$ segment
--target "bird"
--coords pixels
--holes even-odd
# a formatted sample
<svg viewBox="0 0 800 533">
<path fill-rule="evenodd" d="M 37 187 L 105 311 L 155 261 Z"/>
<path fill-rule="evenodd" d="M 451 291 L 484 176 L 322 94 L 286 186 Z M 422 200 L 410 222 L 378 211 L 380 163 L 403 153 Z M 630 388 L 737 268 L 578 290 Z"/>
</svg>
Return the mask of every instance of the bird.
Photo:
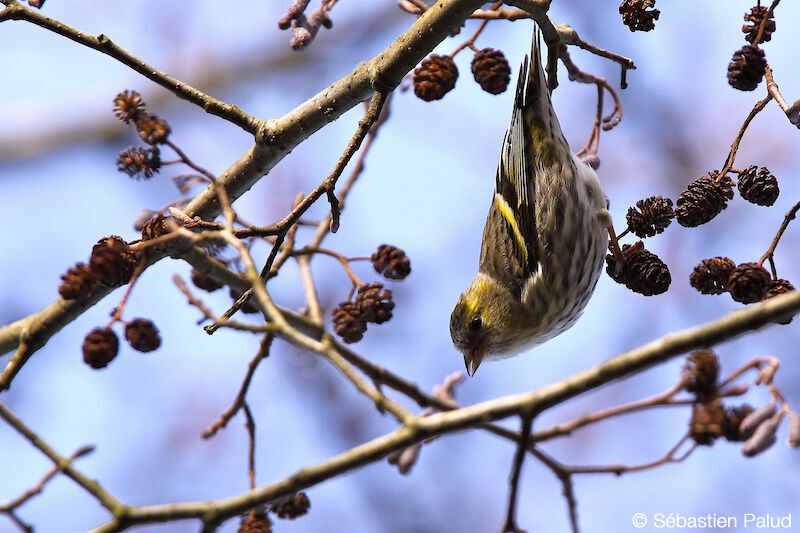
<svg viewBox="0 0 800 533">
<path fill-rule="evenodd" d="M 454 345 L 463 355 L 467 373 L 472 377 L 482 361 L 514 356 L 563 332 L 576 322 L 593 293 L 602 269 L 612 223 L 607 201 L 594 168 L 571 151 L 556 117 L 542 64 L 539 27 L 534 25 L 530 58 L 526 55 L 520 67 L 510 126 L 505 134 L 496 174 L 494 192 L 483 232 L 478 273 L 459 297 L 450 316 L 450 333 Z"/>
</svg>

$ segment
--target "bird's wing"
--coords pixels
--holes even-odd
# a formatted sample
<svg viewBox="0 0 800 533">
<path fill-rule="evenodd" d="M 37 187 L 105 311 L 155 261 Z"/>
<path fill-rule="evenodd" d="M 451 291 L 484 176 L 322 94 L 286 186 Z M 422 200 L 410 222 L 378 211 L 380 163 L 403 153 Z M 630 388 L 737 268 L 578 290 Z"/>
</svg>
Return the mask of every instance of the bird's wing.
<svg viewBox="0 0 800 533">
<path fill-rule="evenodd" d="M 540 247 L 537 228 L 537 188 L 551 188 L 543 180 L 563 172 L 565 166 L 571 166 L 571 154 L 552 106 L 539 47 L 540 34 L 537 27 L 533 34 L 531 58 L 526 57 L 521 66 L 517 85 L 511 122 L 505 137 L 496 176 L 495 196 L 488 217 L 494 219 L 495 227 L 506 228 L 504 234 L 492 236 L 496 244 L 487 243 L 485 233 L 481 261 L 482 269 L 502 275 L 499 279 L 508 280 L 507 285 L 523 284 L 539 271 Z M 483 261 L 489 257 L 488 249 L 492 246 L 496 247 L 492 266 Z M 509 286 L 512 291 L 521 290 L 521 287 Z"/>
</svg>

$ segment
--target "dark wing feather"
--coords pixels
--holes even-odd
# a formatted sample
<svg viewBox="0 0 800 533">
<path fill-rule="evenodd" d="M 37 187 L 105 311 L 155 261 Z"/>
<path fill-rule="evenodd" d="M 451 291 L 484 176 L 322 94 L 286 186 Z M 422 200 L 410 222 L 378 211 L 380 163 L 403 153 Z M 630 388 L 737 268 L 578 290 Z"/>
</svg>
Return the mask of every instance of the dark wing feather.
<svg viewBox="0 0 800 533">
<path fill-rule="evenodd" d="M 514 254 L 522 269 L 523 280 L 527 278 L 538 269 L 538 242 L 535 207 L 535 177 L 531 166 L 532 158 L 530 153 L 531 131 L 525 116 L 530 88 L 530 65 L 527 56 L 521 66 L 510 127 L 506 133 L 496 178 L 496 191 L 505 201 L 514 217 L 516 228 L 525 244 L 524 248 L 518 249 Z M 538 54 L 536 52 L 533 61 L 539 61 Z M 513 240 L 518 243 L 519 238 Z"/>
</svg>

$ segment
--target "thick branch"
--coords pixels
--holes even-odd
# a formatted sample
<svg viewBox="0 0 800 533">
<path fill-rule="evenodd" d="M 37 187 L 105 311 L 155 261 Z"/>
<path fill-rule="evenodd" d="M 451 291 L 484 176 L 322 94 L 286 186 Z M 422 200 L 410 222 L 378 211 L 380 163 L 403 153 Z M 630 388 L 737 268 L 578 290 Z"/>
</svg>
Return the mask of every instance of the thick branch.
<svg viewBox="0 0 800 533">
<path fill-rule="evenodd" d="M 760 327 L 800 311 L 800 291 L 794 291 L 729 314 L 715 321 L 666 336 L 630 351 L 613 357 L 605 362 L 558 382 L 535 391 L 502 397 L 470 406 L 428 416 L 416 417 L 396 431 L 353 448 L 314 466 L 300 470 L 293 475 L 271 485 L 216 502 L 188 502 L 126 509 L 123 515 L 94 531 L 99 532 L 121 531 L 126 525 L 192 518 L 200 519 L 207 523 L 234 516 L 256 506 L 270 502 L 382 458 L 394 451 L 438 435 L 465 429 L 515 415 L 530 416 L 585 392 L 640 371 L 696 348 L 707 347 Z"/>
</svg>

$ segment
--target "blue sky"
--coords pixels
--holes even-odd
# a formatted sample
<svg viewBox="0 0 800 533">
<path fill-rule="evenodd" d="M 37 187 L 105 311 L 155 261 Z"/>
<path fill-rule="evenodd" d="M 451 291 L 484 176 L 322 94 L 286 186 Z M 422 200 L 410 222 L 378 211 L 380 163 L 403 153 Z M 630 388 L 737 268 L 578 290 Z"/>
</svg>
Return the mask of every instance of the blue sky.
<svg viewBox="0 0 800 533">
<path fill-rule="evenodd" d="M 209 442 L 199 435 L 232 401 L 259 340 L 251 335 L 225 331 L 207 337 L 169 278 L 190 272 L 187 264 L 166 259 L 147 271 L 133 293 L 126 317 L 151 317 L 162 331 L 163 348 L 146 356 L 125 348 L 106 370 L 96 373 L 81 363 L 80 342 L 87 331 L 103 323 L 123 293 L 120 289 L 56 335 L 31 360 L 2 399 L 62 454 L 92 442 L 98 449 L 78 465 L 129 505 L 225 497 L 246 490 L 246 435 L 239 417 Z M 114 170 L 116 153 L 137 141 L 132 131 L 107 140 L 72 143 L 39 158 L 9 157 L 35 145 L 43 132 L 114 126 L 110 100 L 123 88 L 138 89 L 173 126 L 173 139 L 193 159 L 218 174 L 252 145 L 247 134 L 185 102 L 169 98 L 162 89 L 109 58 L 21 21 L 0 24 L 4 79 L 0 110 L 0 212 L 6 228 L 0 235 L 0 323 L 4 324 L 42 309 L 56 298 L 59 277 L 71 264 L 86 260 L 92 243 L 105 234 L 136 238 L 131 226 L 140 209 L 159 207 L 178 197 L 169 169 L 149 182 L 134 182 Z M 370 329 L 356 351 L 429 389 L 464 363 L 451 344 L 447 325 L 451 307 L 474 273 L 500 145 L 509 118 L 512 94 L 488 95 L 471 80 L 467 52 L 456 58 L 461 75 L 455 90 L 439 102 L 424 103 L 409 92 L 399 94 L 343 214 L 341 228 L 325 245 L 348 255 L 365 255 L 384 242 L 402 247 L 412 260 L 413 274 L 404 282 L 388 282 L 397 304 L 393 321 Z M 744 43 L 739 27 L 749 2 L 666 2 L 653 33 L 631 33 L 620 22 L 616 4 L 556 0 L 550 14 L 555 23 L 569 23 L 587 41 L 634 59 L 639 69 L 628 73 L 629 88 L 620 93 L 625 113 L 621 125 L 601 137 L 599 174 L 619 228 L 629 205 L 649 195 L 676 197 L 691 180 L 722 165 L 742 120 L 765 90 L 745 94 L 726 85 L 729 56 Z M 287 2 L 128 3 L 49 1 L 43 12 L 92 35 L 103 33 L 137 56 L 189 82 L 214 69 L 235 71 L 200 88 L 259 117 L 279 117 L 383 49 L 414 20 L 390 2 L 340 2 L 332 12 L 333 30 L 323 30 L 308 51 L 291 53 L 288 34 L 275 26 Z M 762 208 L 735 198 L 713 222 L 693 230 L 674 225 L 645 244 L 669 265 L 674 282 L 668 294 L 645 299 L 603 276 L 583 317 L 573 329 L 520 357 L 486 365 L 456 393 L 464 404 L 540 387 L 650 340 L 740 308 L 727 296 L 702 296 L 687 284 L 692 267 L 704 257 L 726 254 L 738 262 L 756 260 L 768 246 L 785 213 L 800 197 L 797 179 L 800 135 L 772 102 L 746 133 L 735 166 L 765 165 L 778 177 L 782 192 L 774 208 Z M 474 431 L 449 435 L 425 446 L 411 475 L 404 477 L 382 461 L 310 489 L 311 513 L 296 522 L 280 522 L 276 531 L 496 531 L 503 521 L 513 446 L 490 435 Z M 638 474 L 579 476 L 574 480 L 582 531 L 632 531 L 632 513 L 732 514 L 797 512 L 799 453 L 786 447 L 783 431 L 775 447 L 756 459 L 743 459 L 737 446 L 723 442 L 699 450 L 685 462 Z M 256 374 L 248 397 L 258 425 L 257 480 L 262 486 L 395 428 L 393 421 L 382 416 L 323 360 L 278 341 Z M 543 446 L 567 464 L 638 463 L 660 458 L 685 432 L 689 409 L 673 408 L 627 416 Z M 362 111 L 354 109 L 298 147 L 235 205 L 246 219 L 265 225 L 284 215 L 297 191 L 309 191 L 328 173 L 353 131 Z M 775 355 L 784 362 L 776 378 L 794 409 L 800 408 L 797 321 L 722 344 L 717 350 L 727 371 L 758 355 Z M 60 476 L 19 512 L 42 531 L 81 531 L 101 524 L 107 514 L 69 480 Z M 682 362 L 678 359 L 544 413 L 535 424 L 539 428 L 603 407 L 660 392 L 676 381 Z M 542 466 L 528 460 L 522 476 L 519 523 L 529 531 L 568 531 L 566 510 L 557 480 Z M 0 499 L 11 498 L 36 482 L 50 464 L 8 427 L 0 426 Z M 800 97 L 800 77 L 796 69 L 797 36 L 790 30 L 800 8 L 786 1 L 777 10 L 777 31 L 764 49 L 787 101 Z M 563 67 L 553 101 L 572 148 L 583 146 L 593 119 L 595 87 L 569 82 Z M 504 50 L 512 66 L 512 84 L 530 41 L 530 21 L 491 23 L 476 44 Z M 336 261 L 321 256 L 312 262 L 326 313 L 347 296 L 348 280 Z M 800 282 L 800 229 L 791 225 L 775 255 L 780 276 Z M 294 263 L 269 288 L 284 306 L 302 306 L 302 289 Z M 617 65 L 574 49 L 571 57 L 583 69 L 617 83 Z M 447 54 L 471 34 L 476 23 L 470 21 L 459 36 L 444 41 L 436 51 Z M 143 527 L 136 531 L 197 531 L 195 522 Z M 236 72 L 235 66 L 280 57 L 271 67 Z M 202 298 L 219 311 L 229 303 L 222 291 Z M 755 388 L 745 399 L 756 405 L 767 400 L 765 391 Z M 369 281 L 377 278 L 365 262 L 356 271 Z M 265 257 L 266 247 L 256 247 L 257 262 Z M 322 203 L 311 216 L 325 214 Z"/>
</svg>

